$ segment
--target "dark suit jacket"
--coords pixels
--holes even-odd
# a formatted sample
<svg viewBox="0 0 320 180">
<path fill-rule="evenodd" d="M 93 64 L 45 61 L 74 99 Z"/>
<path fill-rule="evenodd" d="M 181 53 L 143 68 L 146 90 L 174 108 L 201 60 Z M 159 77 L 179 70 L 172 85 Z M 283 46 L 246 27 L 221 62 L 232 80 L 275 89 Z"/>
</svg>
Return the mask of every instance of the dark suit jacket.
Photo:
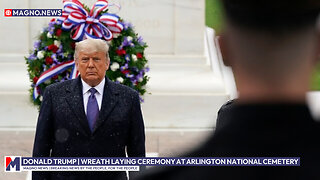
<svg viewBox="0 0 320 180">
<path fill-rule="evenodd" d="M 223 111 L 220 117 L 224 123 L 209 139 L 205 144 L 186 156 L 189 157 L 300 157 L 301 167 L 179 167 L 155 168 L 136 179 L 143 180 L 191 180 L 195 179 L 204 180 L 210 179 L 217 180 L 235 179 L 248 180 L 268 179 L 272 180 L 279 179 L 298 179 L 302 180 L 309 179 L 320 179 L 320 157 L 320 126 L 311 117 L 307 106 L 303 104 L 286 104 L 282 103 L 276 104 L 240 104 L 234 103 Z M 225 120 L 223 114 L 228 114 Z"/>
<path fill-rule="evenodd" d="M 90 131 L 84 109 L 83 100 L 82 85 L 80 77 L 76 79 L 54 84 L 47 87 L 44 93 L 43 100 L 40 110 L 36 132 L 33 153 L 33 157 L 126 157 L 126 150 L 129 157 L 145 157 L 145 141 L 144 124 L 141 112 L 140 105 L 139 96 L 137 92 L 125 86 L 112 82 L 106 78 L 101 108 L 100 113 L 93 132 Z M 33 179 L 115 179 L 126 179 L 126 172 L 49 172 L 43 173 L 33 172 Z"/>
<path fill-rule="evenodd" d="M 232 99 L 223 104 L 218 111 L 218 113 L 216 123 L 215 132 L 217 132 L 221 129 L 225 129 L 222 127 L 226 126 L 232 117 L 232 115 L 230 113 L 231 109 L 234 105 L 237 100 L 236 99 Z"/>
</svg>

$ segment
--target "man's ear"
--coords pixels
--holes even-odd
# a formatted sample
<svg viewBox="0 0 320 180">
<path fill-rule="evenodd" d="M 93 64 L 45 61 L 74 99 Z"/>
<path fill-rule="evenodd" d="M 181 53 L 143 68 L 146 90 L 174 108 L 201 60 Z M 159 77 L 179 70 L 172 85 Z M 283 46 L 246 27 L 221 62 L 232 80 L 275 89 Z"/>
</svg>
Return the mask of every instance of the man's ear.
<svg viewBox="0 0 320 180">
<path fill-rule="evenodd" d="M 79 66 L 79 61 L 75 59 L 75 64 L 77 69 L 80 69 L 78 68 Z"/>
<path fill-rule="evenodd" d="M 226 43 L 226 39 L 225 34 L 222 34 L 218 37 L 217 38 L 218 43 L 222 58 L 223 61 L 225 66 L 231 66 L 231 64 L 229 60 L 228 53 L 228 51 Z"/>
<path fill-rule="evenodd" d="M 108 70 L 110 66 L 110 59 L 107 59 L 106 66 L 106 70 Z"/>
</svg>

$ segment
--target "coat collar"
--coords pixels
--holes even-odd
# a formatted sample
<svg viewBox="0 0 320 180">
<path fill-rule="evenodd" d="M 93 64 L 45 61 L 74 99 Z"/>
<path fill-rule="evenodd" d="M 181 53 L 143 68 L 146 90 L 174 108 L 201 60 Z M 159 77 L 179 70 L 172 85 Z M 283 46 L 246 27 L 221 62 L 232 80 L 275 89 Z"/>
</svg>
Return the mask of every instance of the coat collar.
<svg viewBox="0 0 320 180">
<path fill-rule="evenodd" d="M 82 131 L 87 134 L 89 135 L 94 134 L 97 130 L 104 122 L 112 111 L 118 101 L 118 96 L 119 92 L 117 90 L 114 86 L 114 83 L 112 82 L 107 78 L 105 78 L 105 82 L 104 91 L 103 95 L 101 108 L 98 119 L 94 128 L 93 132 L 91 132 L 88 123 L 87 118 L 85 114 L 83 102 L 82 85 L 81 78 L 80 76 L 70 83 L 72 84 L 71 85 L 66 87 L 66 90 L 67 94 L 66 99 L 69 105 L 73 111 L 76 115 L 78 120 L 82 127 Z"/>
</svg>

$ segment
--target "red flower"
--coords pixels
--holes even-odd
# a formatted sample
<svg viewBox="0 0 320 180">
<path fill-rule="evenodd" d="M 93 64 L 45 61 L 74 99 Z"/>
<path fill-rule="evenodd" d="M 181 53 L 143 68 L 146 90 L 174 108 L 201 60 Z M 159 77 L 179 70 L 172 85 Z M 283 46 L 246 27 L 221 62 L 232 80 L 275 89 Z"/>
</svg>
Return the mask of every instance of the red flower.
<svg viewBox="0 0 320 180">
<path fill-rule="evenodd" d="M 72 48 L 73 49 L 75 49 L 75 42 L 71 42 L 70 45 Z"/>
<path fill-rule="evenodd" d="M 138 53 L 136 54 L 137 58 L 141 59 L 143 56 L 141 53 Z"/>
<path fill-rule="evenodd" d="M 58 75 L 56 75 L 52 77 L 52 80 L 54 80 L 58 79 Z"/>
<path fill-rule="evenodd" d="M 52 58 L 48 56 L 48 57 L 45 58 L 45 62 L 47 65 L 51 65 L 53 63 L 53 59 Z"/>
<path fill-rule="evenodd" d="M 52 18 L 50 22 L 54 22 L 55 20 L 55 18 L 53 18 L 53 20 Z"/>
<path fill-rule="evenodd" d="M 121 73 L 126 74 L 127 74 L 131 71 L 129 70 L 124 70 L 122 71 L 121 72 Z"/>
<path fill-rule="evenodd" d="M 125 53 L 127 52 L 123 49 L 119 50 L 116 50 L 116 52 L 119 56 L 127 54 Z"/>
<path fill-rule="evenodd" d="M 33 83 L 36 84 L 39 78 L 36 76 L 33 78 Z"/>
<path fill-rule="evenodd" d="M 56 32 L 56 36 L 59 37 L 61 35 L 62 31 L 61 29 L 57 29 Z"/>
<path fill-rule="evenodd" d="M 55 45 L 53 44 L 48 46 L 48 50 L 53 51 L 51 52 L 56 53 L 59 48 Z"/>
</svg>

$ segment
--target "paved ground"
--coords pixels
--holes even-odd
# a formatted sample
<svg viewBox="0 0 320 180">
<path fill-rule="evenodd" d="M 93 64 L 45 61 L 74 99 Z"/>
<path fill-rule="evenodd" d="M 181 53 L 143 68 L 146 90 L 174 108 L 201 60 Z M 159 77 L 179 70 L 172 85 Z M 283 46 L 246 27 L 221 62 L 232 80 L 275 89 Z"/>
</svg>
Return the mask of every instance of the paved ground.
<svg viewBox="0 0 320 180">
<path fill-rule="evenodd" d="M 191 150 L 198 145 L 204 142 L 206 138 L 213 131 L 209 129 L 197 130 L 158 130 L 148 129 L 146 132 L 146 146 L 147 154 L 152 156 L 156 155 L 162 157 L 168 156 L 166 157 L 181 155 L 185 152 Z M 26 157 L 31 156 L 32 149 L 34 136 L 35 131 L 11 131 L 10 130 L 0 131 L 0 167 L 3 168 L 4 166 L 4 156 L 24 156 Z M 7 180 L 25 180 L 27 176 L 27 172 L 15 173 L 5 173 L 3 169 L 0 172 L 0 179 Z"/>
<path fill-rule="evenodd" d="M 3 167 L 4 169 L 4 156 L 27 156 L 27 157 L 31 155 L 33 142 L 34 135 L 34 131 L 1 131 L 0 134 L 0 167 L 2 168 L 0 172 L 0 179 L 7 180 L 25 180 L 26 178 L 27 172 L 15 173 L 5 173 Z"/>
</svg>

